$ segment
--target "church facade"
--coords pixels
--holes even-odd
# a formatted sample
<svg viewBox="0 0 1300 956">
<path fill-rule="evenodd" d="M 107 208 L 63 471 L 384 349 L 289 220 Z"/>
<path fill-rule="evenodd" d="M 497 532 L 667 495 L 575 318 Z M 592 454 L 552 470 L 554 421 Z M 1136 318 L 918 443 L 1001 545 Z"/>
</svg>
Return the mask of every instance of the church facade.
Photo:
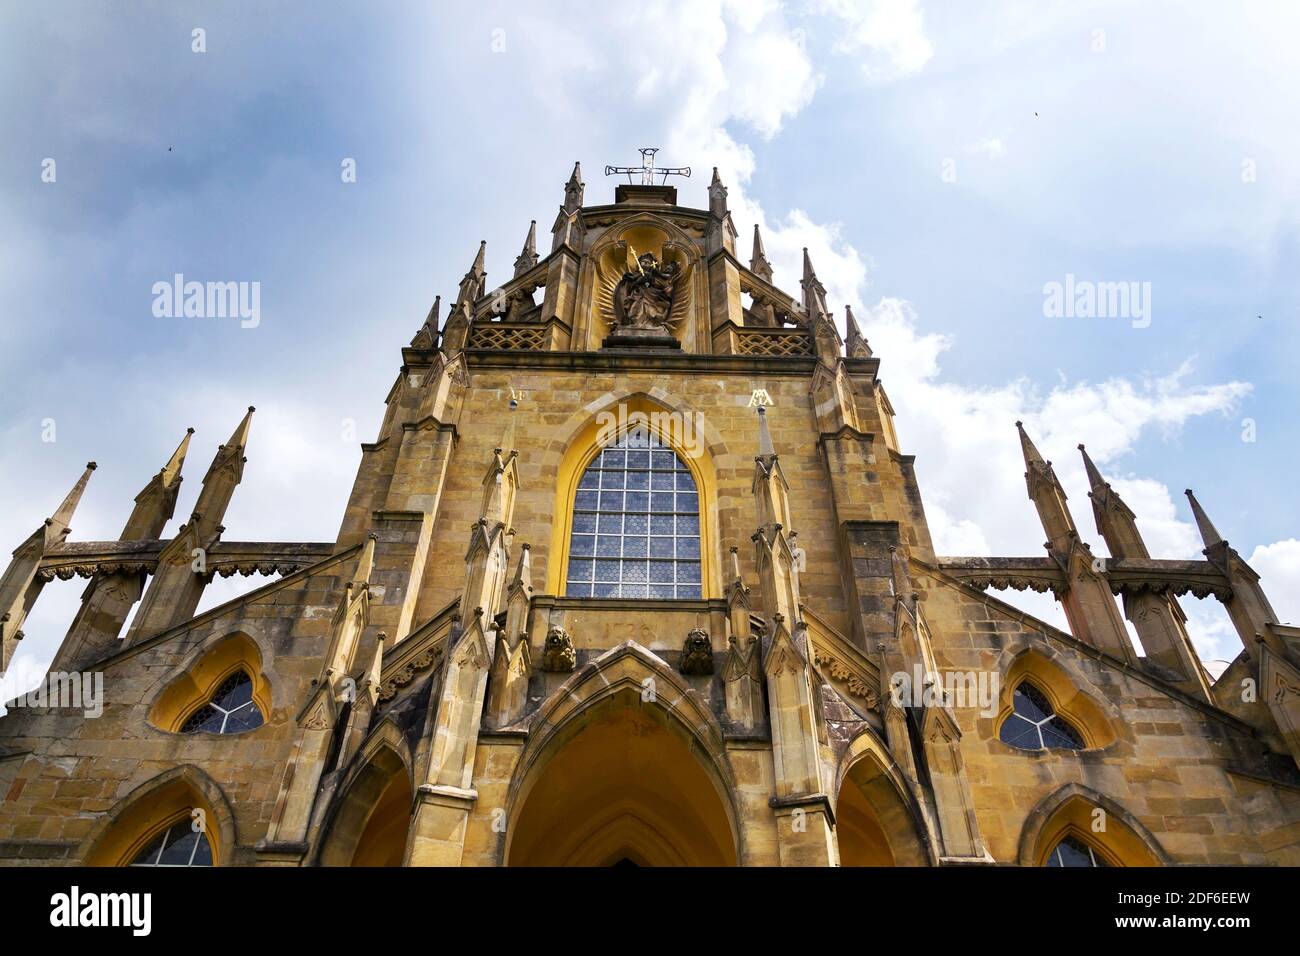
<svg viewBox="0 0 1300 956">
<path fill-rule="evenodd" d="M 1043 523 L 1047 553 L 1032 558 L 936 555 L 917 481 L 872 351 L 847 307 L 842 339 L 807 252 L 797 297 L 778 287 L 757 227 L 746 263 L 716 169 L 706 210 L 681 207 L 671 185 L 620 184 L 611 203 L 590 205 L 576 165 L 542 256 L 533 225 L 508 282 L 488 286 L 482 245 L 444 319 L 439 301 L 401 355 L 380 431 L 363 454 L 335 541 L 250 543 L 227 535 L 221 521 L 256 445 L 251 407 L 209 467 L 191 517 L 167 537 L 191 435 L 138 496 L 119 541 L 77 542 L 68 531 L 93 463 L 52 517 L 19 546 L 0 584 L 0 670 L 8 667 L 42 583 L 57 577 L 90 580 L 45 684 L 0 717 L 0 858 L 6 865 L 692 865 L 703 866 L 1300 864 L 1300 630 L 1279 623 L 1253 572 L 1188 493 L 1206 546 L 1202 561 L 1153 560 L 1130 510 L 1085 455 L 1094 523 L 1111 556 L 1094 557 L 1055 473 L 1021 427 L 1027 494 Z M 1220 599 L 1242 639 L 1242 653 L 1213 681 L 1189 641 L 1179 595 Z M 1055 593 L 1069 618 L 1068 634 L 1019 610 L 992 593 L 1009 587 Z M 236 573 L 272 575 L 268 584 L 196 614 L 206 583 Z"/>
</svg>

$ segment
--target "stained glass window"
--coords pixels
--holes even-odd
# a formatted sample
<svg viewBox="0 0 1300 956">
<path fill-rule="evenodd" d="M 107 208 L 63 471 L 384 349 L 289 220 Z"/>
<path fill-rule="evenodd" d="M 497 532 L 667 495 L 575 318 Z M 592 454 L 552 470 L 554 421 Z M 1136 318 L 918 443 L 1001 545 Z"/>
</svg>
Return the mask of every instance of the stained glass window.
<svg viewBox="0 0 1300 956">
<path fill-rule="evenodd" d="M 180 728 L 182 733 L 204 732 L 222 734 L 232 734 L 253 729 L 262 725 L 264 718 L 253 699 L 253 681 L 245 671 L 239 671 L 226 679 L 217 689 L 210 701 L 191 714 Z"/>
<path fill-rule="evenodd" d="M 1105 859 L 1096 854 L 1091 846 L 1071 836 L 1065 836 L 1057 845 L 1049 856 L 1045 865 L 1051 867 L 1105 867 L 1109 866 Z"/>
<path fill-rule="evenodd" d="M 165 829 L 130 865 L 146 867 L 191 866 L 213 866 L 211 845 L 205 833 L 195 830 L 190 817 L 185 817 Z"/>
<path fill-rule="evenodd" d="M 670 598 L 701 598 L 701 558 L 699 502 L 695 481 L 681 458 L 642 426 L 634 428 L 599 452 L 580 480 L 574 507 L 566 595 L 581 597 Z"/>
<path fill-rule="evenodd" d="M 1013 696 L 1013 711 L 1003 723 L 1000 733 L 1000 740 L 1011 746 L 1026 750 L 1053 748 L 1076 750 L 1084 749 L 1084 743 L 1078 731 L 1056 713 L 1045 695 L 1032 684 L 1026 681 L 1021 683 L 1015 690 Z"/>
</svg>

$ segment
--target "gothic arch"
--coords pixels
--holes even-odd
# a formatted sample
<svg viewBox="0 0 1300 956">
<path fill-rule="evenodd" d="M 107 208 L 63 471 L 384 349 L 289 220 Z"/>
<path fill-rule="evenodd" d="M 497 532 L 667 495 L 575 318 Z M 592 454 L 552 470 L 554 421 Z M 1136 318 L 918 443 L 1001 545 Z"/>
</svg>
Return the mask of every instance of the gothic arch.
<svg viewBox="0 0 1300 956">
<path fill-rule="evenodd" d="M 663 443 L 672 448 L 686 464 L 698 491 L 701 534 L 702 598 L 707 599 L 721 597 L 721 563 L 719 537 L 717 459 L 728 453 L 717 429 L 685 401 L 657 387 L 650 390 L 617 396 L 610 392 L 573 414 L 558 430 L 566 437 L 552 445 L 547 464 L 556 476 L 556 494 L 551 531 L 551 544 L 546 566 L 546 591 L 553 594 L 564 594 L 575 498 L 581 476 L 601 449 L 603 442 L 618 436 L 636 424 L 644 424 Z M 697 437 L 696 443 L 682 441 L 686 429 L 665 428 L 657 416 L 670 415 L 698 430 L 685 438 Z"/>
<path fill-rule="evenodd" d="M 621 219 L 599 237 L 589 250 L 589 255 L 596 256 L 637 231 L 647 228 L 663 232 L 668 239 L 694 251 L 697 259 L 703 258 L 698 251 L 695 238 L 669 219 L 651 212 L 644 211 Z"/>
<path fill-rule="evenodd" d="M 262 713 L 264 726 L 271 722 L 273 705 L 273 685 L 266 675 L 265 655 L 259 643 L 245 631 L 235 631 L 205 640 L 161 681 L 161 688 L 154 697 L 148 711 L 148 722 L 152 727 L 171 733 L 178 733 L 188 714 L 211 697 L 212 693 L 226 678 L 240 670 L 247 672 L 253 683 L 253 699 Z"/>
<path fill-rule="evenodd" d="M 404 738 L 392 722 L 385 719 L 369 736 L 343 778 L 322 829 L 323 836 L 316 862 L 323 866 L 384 866 L 401 865 L 404 855 L 414 796 L 411 754 Z"/>
<path fill-rule="evenodd" d="M 1043 866 L 1048 856 L 1062 838 L 1072 836 L 1088 844 L 1112 866 L 1146 866 L 1169 865 L 1173 862 L 1151 832 L 1134 816 L 1113 800 L 1080 783 L 1071 783 L 1063 786 L 1039 802 L 1027 817 L 1022 830 L 1018 854 L 1019 865 L 1031 867 Z M 1105 830 L 1099 834 L 1092 829 L 1096 809 L 1104 811 Z"/>
<path fill-rule="evenodd" d="M 635 642 L 626 642 L 587 664 L 560 687 L 532 720 L 529 742 L 516 765 L 507 793 L 506 835 L 501 851 L 501 862 L 519 865 L 557 864 L 596 865 L 626 859 L 645 865 L 735 865 L 741 856 L 739 817 L 735 804 L 736 783 L 726 756 L 721 727 L 707 706 L 663 661 Z M 556 826 L 559 819 L 583 822 L 584 827 Z"/>
<path fill-rule="evenodd" d="M 842 866 L 927 866 L 934 862 L 921 811 L 899 768 L 886 747 L 869 728 L 853 739 L 840 761 L 836 784 L 836 832 Z"/>
<path fill-rule="evenodd" d="M 1096 691 L 1082 673 L 1060 654 L 1037 646 L 1029 646 L 1017 652 L 1004 671 L 1000 690 L 997 715 L 992 719 L 984 735 L 986 740 L 995 741 L 1004 722 L 1012 712 L 1014 690 L 1027 679 L 1047 697 L 1054 710 L 1079 732 L 1088 750 L 1110 747 L 1127 734 L 1128 729 L 1117 708 L 1102 694 Z"/>
<path fill-rule="evenodd" d="M 221 788 L 206 774 L 196 766 L 185 764 L 162 773 L 139 785 L 114 805 L 95 826 L 82 843 L 84 866 L 128 866 L 159 832 L 161 828 L 201 809 L 203 825 L 212 848 L 213 866 L 228 865 L 235 851 L 237 836 L 234 814 Z"/>
</svg>

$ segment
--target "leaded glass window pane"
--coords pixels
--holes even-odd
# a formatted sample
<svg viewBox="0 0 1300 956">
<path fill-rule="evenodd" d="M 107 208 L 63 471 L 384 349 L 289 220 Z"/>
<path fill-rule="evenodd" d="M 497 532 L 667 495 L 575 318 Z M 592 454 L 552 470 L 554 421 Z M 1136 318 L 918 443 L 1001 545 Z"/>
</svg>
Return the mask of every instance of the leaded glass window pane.
<svg viewBox="0 0 1300 956">
<path fill-rule="evenodd" d="M 1045 695 L 1031 683 L 1026 681 L 1017 686 L 1013 694 L 1013 711 L 1004 722 L 1000 731 L 1000 739 L 1005 743 L 1016 748 L 1029 750 L 1051 748 L 1077 750 L 1084 749 L 1085 745 L 1081 736 L 1075 728 L 1054 712 L 1052 705 Z"/>
<path fill-rule="evenodd" d="M 206 733 L 229 734 L 254 729 L 262 725 L 264 718 L 252 697 L 252 680 L 247 673 L 240 671 L 229 677 L 219 686 L 209 702 L 191 714 L 180 728 L 182 733 Z"/>
<path fill-rule="evenodd" d="M 1053 867 L 1086 867 L 1101 868 L 1109 865 L 1103 858 L 1096 854 L 1092 847 L 1072 836 L 1066 836 L 1054 848 L 1047 861 L 1046 866 Z"/>
<path fill-rule="evenodd" d="M 698 598 L 702 595 L 699 505 L 696 485 L 684 462 L 644 427 L 633 428 L 598 454 L 579 481 L 574 511 L 566 594 L 572 596 L 651 598 Z"/>
<path fill-rule="evenodd" d="M 174 823 L 163 831 L 130 865 L 144 867 L 207 866 L 212 866 L 212 855 L 211 846 L 205 833 L 194 830 L 191 820 L 187 817 Z"/>
</svg>

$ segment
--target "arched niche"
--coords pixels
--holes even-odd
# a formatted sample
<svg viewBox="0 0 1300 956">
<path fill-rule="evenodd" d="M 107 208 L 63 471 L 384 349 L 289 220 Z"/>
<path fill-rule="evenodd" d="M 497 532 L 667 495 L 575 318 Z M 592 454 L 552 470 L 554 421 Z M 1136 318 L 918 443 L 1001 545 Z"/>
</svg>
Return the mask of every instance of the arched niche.
<svg viewBox="0 0 1300 956">
<path fill-rule="evenodd" d="M 318 862 L 321 866 L 401 866 L 404 860 L 415 792 L 405 746 L 395 728 L 386 722 L 370 739 L 348 773 L 326 824 Z"/>
<path fill-rule="evenodd" d="M 853 741 L 841 762 L 837 800 L 835 808 L 836 832 L 841 866 L 925 866 L 931 863 L 919 810 L 886 749 L 868 730 Z"/>
<path fill-rule="evenodd" d="M 1045 865 L 1050 854 L 1063 839 L 1069 836 L 1091 847 L 1096 855 L 1109 866 L 1151 866 L 1168 865 L 1172 861 L 1151 832 L 1135 817 L 1113 800 L 1081 784 L 1073 783 L 1063 786 L 1041 801 L 1029 814 L 1022 830 L 1018 858 L 1020 865 L 1037 867 Z"/>
<path fill-rule="evenodd" d="M 519 763 L 511 783 L 503 861 L 514 866 L 600 866 L 633 863 L 642 866 L 734 866 L 740 857 L 733 782 L 722 751 L 720 730 L 702 705 L 663 664 L 638 645 L 625 644 L 590 663 L 554 695 L 554 702 L 534 726 L 534 738 Z"/>
<path fill-rule="evenodd" d="M 229 864 L 236 842 L 236 831 L 233 813 L 220 787 L 198 768 L 191 765 L 183 765 L 163 773 L 138 786 L 114 805 L 84 841 L 83 864 L 89 866 L 127 866 L 167 828 L 178 822 L 188 820 L 192 826 L 201 826 L 211 848 L 213 866 Z"/>
<path fill-rule="evenodd" d="M 588 252 L 580 279 L 582 290 L 580 333 L 576 347 L 597 351 L 611 328 L 613 288 L 638 254 L 651 252 L 660 263 L 675 261 L 682 271 L 674 312 L 680 319 L 672 330 L 685 352 L 707 352 L 710 335 L 707 270 L 695 239 L 672 221 L 649 212 L 641 212 L 615 223 L 596 240 Z"/>
<path fill-rule="evenodd" d="M 205 646 L 196 658 L 187 663 L 182 670 L 167 683 L 150 708 L 148 722 L 158 729 L 171 733 L 178 733 L 191 713 L 205 705 L 226 679 L 243 670 L 251 678 L 253 701 L 261 712 L 264 726 L 270 722 L 272 711 L 272 689 L 263 669 L 263 657 L 257 644 L 247 633 L 235 632 Z"/>
</svg>

